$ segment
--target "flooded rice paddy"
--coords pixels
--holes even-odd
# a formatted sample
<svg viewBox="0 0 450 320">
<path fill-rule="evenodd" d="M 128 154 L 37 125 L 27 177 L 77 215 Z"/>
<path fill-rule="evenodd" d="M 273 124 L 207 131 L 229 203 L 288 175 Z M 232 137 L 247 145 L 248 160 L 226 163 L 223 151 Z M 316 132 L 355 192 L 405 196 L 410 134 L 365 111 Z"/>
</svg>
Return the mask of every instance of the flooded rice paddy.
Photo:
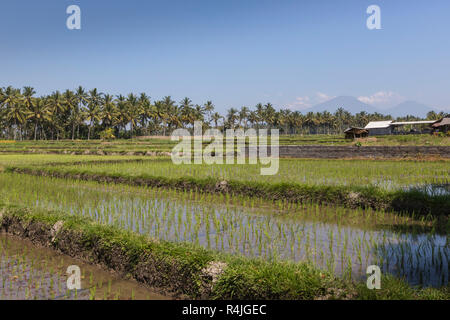
<svg viewBox="0 0 450 320">
<path fill-rule="evenodd" d="M 81 261 L 58 253 L 51 249 L 38 247 L 26 240 L 0 233 L 0 300 L 99 300 L 103 299 L 108 300 L 114 299 L 118 300 L 143 299 L 159 300 L 171 298 L 161 295 L 157 291 L 145 287 L 132 280 L 125 280 L 117 275 L 105 271 L 98 267 L 86 264 Z M 79 266 L 81 273 L 81 290 L 68 290 L 67 283 L 68 277 L 67 268 L 72 265 Z"/>
<path fill-rule="evenodd" d="M 406 280 L 413 285 L 433 286 L 438 287 L 448 285 L 450 246 L 447 234 L 425 232 L 422 227 L 409 232 L 399 231 L 401 226 L 413 223 L 407 218 L 401 218 L 385 212 L 368 210 L 354 210 L 307 204 L 277 203 L 269 205 L 257 199 L 199 194 L 191 192 L 180 193 L 117 185 L 113 186 L 104 184 L 21 175 L 0 174 L 1 201 L 5 202 L 18 203 L 29 206 L 61 210 L 71 214 L 89 217 L 101 223 L 109 224 L 160 239 L 175 242 L 191 242 L 210 249 L 266 259 L 275 259 L 297 261 L 307 261 L 322 269 L 334 272 L 340 276 L 355 279 L 366 279 L 366 267 L 373 264 L 379 265 L 384 273 L 389 273 Z M 425 219 L 422 226 L 427 226 Z M 400 228 L 385 227 L 389 225 Z"/>
</svg>

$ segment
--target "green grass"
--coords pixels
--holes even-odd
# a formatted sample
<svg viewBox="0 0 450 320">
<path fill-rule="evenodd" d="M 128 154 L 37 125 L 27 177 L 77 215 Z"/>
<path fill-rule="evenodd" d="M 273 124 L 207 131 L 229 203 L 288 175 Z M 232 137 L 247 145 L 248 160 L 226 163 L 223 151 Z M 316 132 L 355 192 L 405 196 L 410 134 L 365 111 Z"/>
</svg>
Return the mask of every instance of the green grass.
<svg viewBox="0 0 450 320">
<path fill-rule="evenodd" d="M 135 163 L 106 163 L 98 164 L 94 163 L 58 166 L 53 166 L 50 170 L 62 172 L 86 173 L 118 175 L 125 177 L 134 177 L 149 176 L 171 178 L 212 178 L 216 180 L 260 182 L 272 184 L 277 183 L 293 183 L 311 186 L 360 186 L 375 187 L 387 190 L 397 190 L 403 188 L 431 184 L 446 184 L 450 182 L 450 161 L 409 161 L 369 160 L 329 160 L 281 159 L 278 173 L 272 176 L 264 176 L 260 174 L 261 167 L 267 167 L 262 165 L 237 164 L 209 165 L 205 164 L 193 165 L 184 164 L 174 165 L 170 159 L 159 158 Z"/>
</svg>

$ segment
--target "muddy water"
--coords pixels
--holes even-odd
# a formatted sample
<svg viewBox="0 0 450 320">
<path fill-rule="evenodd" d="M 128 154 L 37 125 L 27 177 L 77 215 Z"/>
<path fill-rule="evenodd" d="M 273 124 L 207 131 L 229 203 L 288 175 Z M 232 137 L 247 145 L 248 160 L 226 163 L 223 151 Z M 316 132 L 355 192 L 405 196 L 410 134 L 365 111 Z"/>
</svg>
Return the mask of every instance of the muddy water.
<svg viewBox="0 0 450 320">
<path fill-rule="evenodd" d="M 148 288 L 132 280 L 125 280 L 117 275 L 104 270 L 98 267 L 87 264 L 47 248 L 37 247 L 30 242 L 4 233 L 0 233 L 0 300 L 45 300 L 49 299 L 84 300 L 111 300 L 115 299 L 122 300 L 168 300 L 172 298 L 161 294 L 155 289 Z M 67 267 L 73 265 L 79 266 L 81 273 L 81 290 L 68 290 L 67 285 L 68 278 Z"/>
</svg>

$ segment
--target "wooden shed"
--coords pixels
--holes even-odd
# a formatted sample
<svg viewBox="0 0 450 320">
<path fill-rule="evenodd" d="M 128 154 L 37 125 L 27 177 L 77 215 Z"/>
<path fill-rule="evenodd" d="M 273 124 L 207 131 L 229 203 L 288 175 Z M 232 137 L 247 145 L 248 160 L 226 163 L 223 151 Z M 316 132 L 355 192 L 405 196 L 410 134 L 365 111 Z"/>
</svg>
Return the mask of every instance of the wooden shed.
<svg viewBox="0 0 450 320">
<path fill-rule="evenodd" d="M 352 139 L 366 137 L 369 135 L 369 131 L 363 128 L 353 127 L 349 127 L 351 128 L 348 128 L 344 131 L 346 140 L 347 139 Z"/>
<path fill-rule="evenodd" d="M 449 131 L 450 127 L 450 117 L 446 117 L 436 122 L 432 125 L 432 128 L 436 130 L 439 130 L 439 132 L 445 132 Z"/>
</svg>

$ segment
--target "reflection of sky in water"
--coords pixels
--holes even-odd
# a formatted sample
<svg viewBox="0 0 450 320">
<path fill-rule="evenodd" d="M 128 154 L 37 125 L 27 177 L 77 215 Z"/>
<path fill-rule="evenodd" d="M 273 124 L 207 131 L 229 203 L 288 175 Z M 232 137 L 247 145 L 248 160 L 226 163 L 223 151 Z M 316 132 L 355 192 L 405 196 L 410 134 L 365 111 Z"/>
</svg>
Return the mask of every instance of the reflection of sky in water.
<svg viewBox="0 0 450 320">
<path fill-rule="evenodd" d="M 450 197 L 450 184 L 442 184 L 438 185 L 428 184 L 429 185 L 424 185 L 408 188 L 405 189 L 408 190 L 417 190 L 432 196 L 435 195 L 449 195 Z"/>
<path fill-rule="evenodd" d="M 366 279 L 365 271 L 368 265 L 377 264 L 382 268 L 382 272 L 388 272 L 405 279 L 412 284 L 420 284 L 436 286 L 448 285 L 448 275 L 449 245 L 447 236 L 420 234 L 401 234 L 386 230 L 380 231 L 371 231 L 319 222 L 310 222 L 287 216 L 252 213 L 241 208 L 227 207 L 220 205 L 195 203 L 187 200 L 162 198 L 151 195 L 125 194 L 109 193 L 105 191 L 84 189 L 73 189 L 79 199 L 87 199 L 82 204 L 65 198 L 63 202 L 40 199 L 35 203 L 40 206 L 56 208 L 91 217 L 102 223 L 112 224 L 161 239 L 173 241 L 189 241 L 208 248 L 255 257 L 285 259 L 297 261 L 309 261 L 323 269 L 332 270 L 341 275 L 351 274 L 352 278 Z"/>
</svg>

